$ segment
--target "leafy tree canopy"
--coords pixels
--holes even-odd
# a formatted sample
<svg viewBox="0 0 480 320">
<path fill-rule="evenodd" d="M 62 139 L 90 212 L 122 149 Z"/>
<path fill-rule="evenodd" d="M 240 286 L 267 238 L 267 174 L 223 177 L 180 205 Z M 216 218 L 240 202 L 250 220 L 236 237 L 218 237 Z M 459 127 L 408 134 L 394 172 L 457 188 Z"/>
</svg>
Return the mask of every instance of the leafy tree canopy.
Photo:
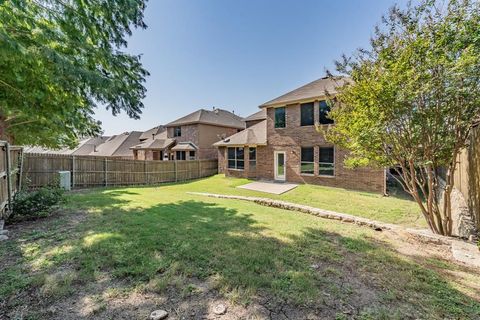
<svg viewBox="0 0 480 320">
<path fill-rule="evenodd" d="M 132 118 L 139 118 L 143 105 L 141 101 L 147 91 L 143 84 L 148 73 L 141 65 L 139 56 L 131 55 L 121 51 L 127 44 L 126 37 L 132 34 L 132 28 L 147 28 L 142 19 L 146 0 L 14 0 L 0 1 L 0 136 L 17 144 L 37 145 L 56 148 L 75 145 L 80 137 L 98 134 L 101 130 L 100 125 L 93 117 L 94 109 L 98 106 L 106 107 L 115 115 L 123 111 Z"/>
<path fill-rule="evenodd" d="M 419 204 L 433 231 L 444 234 L 451 234 L 450 192 L 452 187 L 457 155 L 465 146 L 472 122 L 480 113 L 480 5 L 478 1 L 459 0 L 445 1 L 426 0 L 415 6 L 409 5 L 404 11 L 394 6 L 376 29 L 369 50 L 359 50 L 350 58 L 345 57 L 337 63 L 337 70 L 352 79 L 351 83 L 340 89 L 340 93 L 336 98 L 336 106 L 331 114 L 337 124 L 328 133 L 329 139 L 353 151 L 346 163 L 352 166 L 367 165 L 394 166 L 398 170 L 401 183 Z M 445 183 L 438 176 L 441 168 L 446 168 Z M 446 200 L 439 204 L 442 194 Z"/>
</svg>

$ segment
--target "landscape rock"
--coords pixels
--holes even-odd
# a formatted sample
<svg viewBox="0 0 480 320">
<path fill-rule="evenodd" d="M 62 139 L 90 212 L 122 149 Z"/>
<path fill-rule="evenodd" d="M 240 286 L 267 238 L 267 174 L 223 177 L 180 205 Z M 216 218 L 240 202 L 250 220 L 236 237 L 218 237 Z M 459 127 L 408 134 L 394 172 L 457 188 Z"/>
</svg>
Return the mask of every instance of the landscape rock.
<svg viewBox="0 0 480 320">
<path fill-rule="evenodd" d="M 8 236 L 9 232 L 8 230 L 0 230 L 0 235 L 3 235 Z"/>
<path fill-rule="evenodd" d="M 166 319 L 168 316 L 168 312 L 164 310 L 154 310 L 150 315 L 150 319 L 155 320 L 159 320 Z"/>
<path fill-rule="evenodd" d="M 213 312 L 217 315 L 222 315 L 226 313 L 227 309 L 227 307 L 223 304 L 218 304 L 213 308 Z"/>
<path fill-rule="evenodd" d="M 8 236 L 4 235 L 0 235 L 0 241 L 8 240 L 9 239 Z"/>
</svg>

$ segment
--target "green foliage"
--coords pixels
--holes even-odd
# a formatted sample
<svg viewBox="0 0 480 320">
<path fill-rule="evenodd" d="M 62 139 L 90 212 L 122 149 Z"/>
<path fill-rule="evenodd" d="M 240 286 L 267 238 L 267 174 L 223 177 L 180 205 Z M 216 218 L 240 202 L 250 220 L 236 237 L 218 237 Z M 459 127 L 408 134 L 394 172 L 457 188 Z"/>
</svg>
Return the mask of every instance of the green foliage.
<svg viewBox="0 0 480 320">
<path fill-rule="evenodd" d="M 55 148 L 75 145 L 79 137 L 98 134 L 101 129 L 100 124 L 92 117 L 96 106 L 104 106 L 115 115 L 124 110 L 130 117 L 139 118 L 143 105 L 141 101 L 146 91 L 143 84 L 148 73 L 141 65 L 139 57 L 121 51 L 127 44 L 125 37 L 131 34 L 131 27 L 146 28 L 143 20 L 144 0 L 74 0 L 70 1 L 52 0 L 13 0 L 0 2 L 0 97 L 0 138 L 7 138 L 17 144 L 38 145 Z"/>
<path fill-rule="evenodd" d="M 99 189 L 69 194 L 68 209 L 52 219 L 33 222 L 35 230 L 26 225 L 18 230 L 16 237 L 0 248 L 0 297 L 5 303 L 2 310 L 8 314 L 17 310 L 19 304 L 29 303 L 28 312 L 38 312 L 52 306 L 63 307 L 77 304 L 76 296 L 104 296 L 110 309 L 131 297 L 142 298 L 141 291 L 160 299 L 172 297 L 176 299 L 173 307 L 195 299 L 202 301 L 213 298 L 228 299 L 231 305 L 252 303 L 255 309 L 259 298 L 269 302 L 271 308 L 285 306 L 285 310 L 298 310 L 299 314 L 290 318 L 304 319 L 310 313 L 319 318 L 342 318 L 343 311 L 355 311 L 346 318 L 370 319 L 477 319 L 480 314 L 480 303 L 476 300 L 480 275 L 476 269 L 453 263 L 446 269 L 436 269 L 423 255 L 434 256 L 422 250 L 422 256 L 403 254 L 409 244 L 400 237 L 391 237 L 368 228 L 315 217 L 310 215 L 261 206 L 251 202 L 201 197 L 185 193 L 191 191 L 239 190 L 229 186 L 245 180 L 216 177 L 191 182 L 149 187 Z M 152 312 L 150 304 L 135 309 L 135 314 Z M 96 318 L 105 319 L 111 314 L 100 313 Z M 64 299 L 72 292 L 76 293 L 73 299 Z M 131 309 L 117 310 L 123 315 Z M 9 267 L 2 268 L 2 261 Z"/>
<path fill-rule="evenodd" d="M 377 28 L 369 50 L 360 50 L 353 56 L 337 63 L 337 70 L 351 77 L 351 84 L 343 88 L 337 97 L 339 106 L 331 114 L 337 125 L 331 130 L 330 138 L 354 151 L 349 161 L 354 165 L 358 163 L 367 164 L 393 165 L 404 159 L 413 159 L 419 164 L 433 163 L 437 166 L 449 165 L 456 150 L 464 146 L 473 119 L 480 114 L 480 28 L 480 3 L 470 1 L 451 1 L 444 9 L 435 1 L 423 1 L 421 5 L 402 11 L 396 7 L 392 8 L 389 16 L 384 18 L 383 28 Z"/>
<path fill-rule="evenodd" d="M 30 219 L 40 217 L 48 214 L 51 212 L 55 205 L 59 204 L 62 200 L 64 195 L 64 189 L 54 186 L 48 186 L 33 190 L 23 190 L 17 193 L 14 198 L 13 208 L 13 212 L 9 219 L 16 217 L 18 219 Z"/>
<path fill-rule="evenodd" d="M 443 167 L 447 168 L 445 192 L 447 200 L 451 190 L 456 157 L 466 143 L 473 120 L 480 115 L 480 26 L 480 3 L 476 1 L 452 0 L 442 6 L 443 1 L 425 0 L 417 6 L 409 6 L 404 11 L 395 6 L 383 20 L 383 25 L 377 28 L 369 50 L 359 50 L 350 59 L 344 56 L 342 61 L 337 62 L 337 70 L 351 79 L 350 83 L 341 89 L 334 102 L 335 106 L 330 115 L 337 124 L 326 133 L 330 140 L 352 151 L 346 163 L 351 166 L 368 165 L 399 166 L 402 185 L 421 205 L 424 198 L 429 205 L 421 208 L 433 230 L 438 233 L 451 234 L 450 205 L 448 199 L 443 209 L 439 208 L 437 191 L 439 187 L 438 170 Z"/>
</svg>

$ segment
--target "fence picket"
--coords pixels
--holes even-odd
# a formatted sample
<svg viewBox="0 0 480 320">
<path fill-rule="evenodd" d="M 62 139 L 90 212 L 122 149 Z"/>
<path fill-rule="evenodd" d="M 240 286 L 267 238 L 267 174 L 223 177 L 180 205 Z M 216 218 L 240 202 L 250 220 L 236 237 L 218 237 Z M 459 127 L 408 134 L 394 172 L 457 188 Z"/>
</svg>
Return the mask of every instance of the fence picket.
<svg viewBox="0 0 480 320">
<path fill-rule="evenodd" d="M 155 160 L 135 160 L 110 158 L 90 156 L 80 156 L 49 154 L 41 154 L 27 153 L 24 159 L 24 178 L 30 180 L 30 187 L 39 187 L 54 182 L 57 176 L 58 171 L 72 171 L 72 187 L 80 188 L 84 187 L 126 185 L 145 185 L 188 180 L 215 175 L 218 171 L 218 163 L 216 159 L 212 160 L 159 161 Z"/>
</svg>

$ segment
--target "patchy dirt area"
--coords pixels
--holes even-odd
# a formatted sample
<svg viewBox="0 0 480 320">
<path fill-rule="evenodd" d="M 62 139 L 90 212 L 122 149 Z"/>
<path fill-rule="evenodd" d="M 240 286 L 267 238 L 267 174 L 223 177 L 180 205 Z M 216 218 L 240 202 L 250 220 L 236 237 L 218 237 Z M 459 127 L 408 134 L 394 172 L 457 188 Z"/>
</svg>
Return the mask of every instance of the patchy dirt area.
<svg viewBox="0 0 480 320">
<path fill-rule="evenodd" d="M 167 310 L 169 319 L 420 319 L 430 313 L 431 307 L 415 300 L 423 298 L 416 295 L 415 290 L 438 289 L 442 296 L 426 303 L 435 303 L 454 292 L 457 296 L 451 305 L 480 311 L 480 270 L 457 264 L 448 245 L 423 242 L 410 234 L 391 231 L 368 231 L 361 242 L 333 234 L 314 235 L 301 241 L 295 249 L 300 256 L 307 255 L 308 265 L 288 271 L 289 278 L 275 283 L 262 284 L 265 288 L 271 287 L 280 294 L 271 294 L 256 283 L 259 289 L 250 294 L 241 286 L 233 287 L 218 277 L 218 271 L 207 270 L 202 280 L 187 269 L 158 268 L 156 275 L 144 279 L 127 275 L 120 277 L 106 268 L 97 268 L 89 275 L 82 271 L 89 268 L 79 254 L 73 254 L 76 243 L 72 239 L 92 234 L 93 230 L 79 234 L 79 227 L 89 218 L 84 211 L 70 210 L 36 221 L 19 223 L 8 227 L 11 232 L 11 238 L 0 252 L 0 268 L 4 273 L 1 278 L 8 284 L 10 292 L 3 291 L 0 300 L 0 319 L 148 319 L 151 312 L 158 309 Z M 290 280 L 308 276 L 321 294 L 292 299 L 297 289 Z M 424 282 L 432 279 L 442 283 L 442 287 L 428 286 L 424 289 Z M 223 314 L 215 314 L 215 308 L 222 303 L 227 309 Z M 276 252 L 265 246 L 264 256 L 277 256 Z M 227 271 L 222 277 L 237 277 L 236 273 Z M 230 266 L 232 270 L 243 267 L 241 263 Z M 263 249 L 263 243 L 248 242 Z M 408 287 L 392 290 L 408 282 Z M 102 251 L 91 258 L 99 260 Z M 441 319 L 440 312 L 431 319 Z M 251 281 L 263 281 L 261 276 Z M 281 265 L 277 272 L 285 272 Z M 392 255 L 390 251 L 395 252 L 400 258 Z M 197 264 L 202 269 L 207 264 Z M 352 224 L 351 228 L 363 228 Z M 214 253 L 209 259 L 217 259 Z M 121 224 L 130 223 L 122 220 Z"/>
</svg>

